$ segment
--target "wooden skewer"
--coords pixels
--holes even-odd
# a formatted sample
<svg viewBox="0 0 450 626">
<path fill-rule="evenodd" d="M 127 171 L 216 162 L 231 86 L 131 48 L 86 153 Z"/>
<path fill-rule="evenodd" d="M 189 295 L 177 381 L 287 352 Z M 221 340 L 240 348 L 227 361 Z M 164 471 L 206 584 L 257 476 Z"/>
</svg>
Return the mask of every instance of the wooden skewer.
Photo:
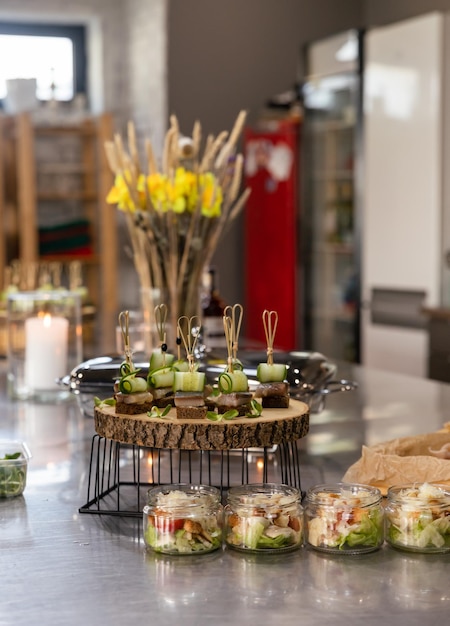
<svg viewBox="0 0 450 626">
<path fill-rule="evenodd" d="M 231 374 L 233 371 L 233 349 L 232 326 L 232 322 L 230 317 L 224 314 L 223 319 L 223 323 L 225 338 L 228 356 L 227 361 L 227 365 L 228 365 L 227 369 Z"/>
<path fill-rule="evenodd" d="M 276 311 L 272 311 L 264 310 L 262 316 L 266 339 L 267 347 L 267 363 L 271 366 L 273 363 L 273 347 L 275 335 L 278 323 L 278 314 Z"/>
<path fill-rule="evenodd" d="M 155 322 L 159 339 L 161 346 L 166 343 L 166 328 L 167 316 L 168 310 L 166 305 L 163 303 L 156 306 L 154 311 L 155 317 Z"/>
<path fill-rule="evenodd" d="M 129 311 L 122 311 L 119 315 L 119 323 L 121 330 L 123 340 L 124 348 L 124 354 L 126 362 L 130 367 L 130 371 L 134 369 L 132 361 L 132 353 L 130 345 L 129 334 Z"/>
<path fill-rule="evenodd" d="M 188 363 L 190 373 L 194 370 L 195 361 L 194 352 L 198 339 L 199 333 L 193 330 L 200 325 L 198 316 L 192 316 L 189 318 L 186 316 L 181 316 L 178 320 L 177 324 L 178 334 L 182 341 L 186 352 Z M 185 329 L 182 328 L 184 324 Z"/>
<path fill-rule="evenodd" d="M 234 361 L 237 359 L 238 345 L 239 335 L 240 333 L 243 315 L 243 308 L 241 304 L 236 304 L 232 306 L 227 306 L 224 311 L 224 316 L 230 320 L 231 354 Z"/>
</svg>

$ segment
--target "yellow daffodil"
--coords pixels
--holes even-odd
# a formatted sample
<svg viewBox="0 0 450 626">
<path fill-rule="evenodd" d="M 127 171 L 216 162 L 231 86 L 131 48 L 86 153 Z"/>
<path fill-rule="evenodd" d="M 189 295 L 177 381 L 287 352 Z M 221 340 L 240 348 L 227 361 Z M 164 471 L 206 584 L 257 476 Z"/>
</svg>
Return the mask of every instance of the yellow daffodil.
<svg viewBox="0 0 450 626">
<path fill-rule="evenodd" d="M 201 211 L 204 216 L 211 218 L 220 216 L 223 198 L 222 189 L 217 183 L 213 173 L 207 173 L 200 176 L 201 200 Z"/>
<path fill-rule="evenodd" d="M 119 174 L 115 178 L 114 184 L 107 196 L 106 201 L 110 204 L 116 204 L 120 210 L 134 212 L 136 209 L 135 204 L 131 198 L 128 185 L 123 175 Z"/>
<path fill-rule="evenodd" d="M 186 212 L 192 213 L 197 209 L 199 202 L 202 215 L 208 218 L 212 218 L 220 216 L 223 197 L 222 190 L 213 174 L 209 173 L 198 175 L 182 167 L 178 167 L 172 178 L 160 173 L 154 173 L 147 176 L 141 174 L 138 179 L 136 193 L 140 210 L 147 210 L 151 208 L 159 212 L 165 212 L 172 211 L 177 214 L 182 214 Z M 107 197 L 107 202 L 111 204 L 117 204 L 119 209 L 132 212 L 136 211 L 135 202 L 130 194 L 131 176 L 128 171 L 123 175 L 116 176 L 114 184 Z M 147 197 L 150 201 L 151 207 L 147 207 Z"/>
</svg>

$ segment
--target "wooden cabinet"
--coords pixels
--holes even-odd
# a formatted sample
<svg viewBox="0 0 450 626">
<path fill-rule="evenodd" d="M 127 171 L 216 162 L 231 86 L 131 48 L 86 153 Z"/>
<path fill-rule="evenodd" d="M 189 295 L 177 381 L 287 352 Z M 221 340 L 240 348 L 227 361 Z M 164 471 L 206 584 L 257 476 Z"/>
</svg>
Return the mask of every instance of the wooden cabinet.
<svg viewBox="0 0 450 626">
<path fill-rule="evenodd" d="M 83 281 L 87 288 L 89 301 L 95 313 L 93 330 L 86 327 L 87 338 L 85 352 L 93 354 L 113 350 L 115 345 L 115 330 L 117 315 L 117 233 L 116 210 L 105 201 L 113 179 L 104 154 L 104 142 L 113 136 L 112 118 L 110 114 L 87 118 L 77 123 L 45 124 L 36 122 L 26 113 L 10 118 L 3 118 L 3 125 L 13 124 L 16 194 L 15 201 L 17 217 L 17 259 L 24 264 L 59 264 L 65 269 L 76 261 L 80 262 Z M 0 270 L 11 260 L 5 250 L 4 235 L 0 247 Z"/>
</svg>

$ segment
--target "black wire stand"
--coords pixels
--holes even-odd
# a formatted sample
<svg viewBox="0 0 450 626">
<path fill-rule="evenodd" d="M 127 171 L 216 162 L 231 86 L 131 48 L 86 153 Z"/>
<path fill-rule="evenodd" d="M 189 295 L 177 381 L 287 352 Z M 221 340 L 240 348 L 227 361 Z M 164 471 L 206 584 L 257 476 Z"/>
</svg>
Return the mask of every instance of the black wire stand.
<svg viewBox="0 0 450 626">
<path fill-rule="evenodd" d="M 219 488 L 223 502 L 229 487 L 252 483 L 283 483 L 301 489 L 299 454 L 296 441 L 281 444 L 268 448 L 253 448 L 233 450 L 216 450 L 212 451 L 148 448 L 137 445 L 124 444 L 95 434 L 92 438 L 87 491 L 87 502 L 78 509 L 80 513 L 129 517 L 141 517 L 143 509 L 147 501 L 147 492 L 151 487 L 168 484 L 181 483 L 207 484 Z"/>
</svg>

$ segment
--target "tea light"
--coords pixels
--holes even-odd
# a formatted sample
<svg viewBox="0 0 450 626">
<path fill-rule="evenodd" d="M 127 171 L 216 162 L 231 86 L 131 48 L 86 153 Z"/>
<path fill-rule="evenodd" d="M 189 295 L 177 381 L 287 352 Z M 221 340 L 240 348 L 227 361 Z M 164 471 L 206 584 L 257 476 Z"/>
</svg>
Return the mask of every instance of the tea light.
<svg viewBox="0 0 450 626">
<path fill-rule="evenodd" d="M 25 321 L 25 383 L 30 389 L 39 390 L 53 389 L 57 387 L 56 380 L 67 372 L 67 358 L 69 323 L 67 319 L 46 314 L 30 318 Z"/>
</svg>

